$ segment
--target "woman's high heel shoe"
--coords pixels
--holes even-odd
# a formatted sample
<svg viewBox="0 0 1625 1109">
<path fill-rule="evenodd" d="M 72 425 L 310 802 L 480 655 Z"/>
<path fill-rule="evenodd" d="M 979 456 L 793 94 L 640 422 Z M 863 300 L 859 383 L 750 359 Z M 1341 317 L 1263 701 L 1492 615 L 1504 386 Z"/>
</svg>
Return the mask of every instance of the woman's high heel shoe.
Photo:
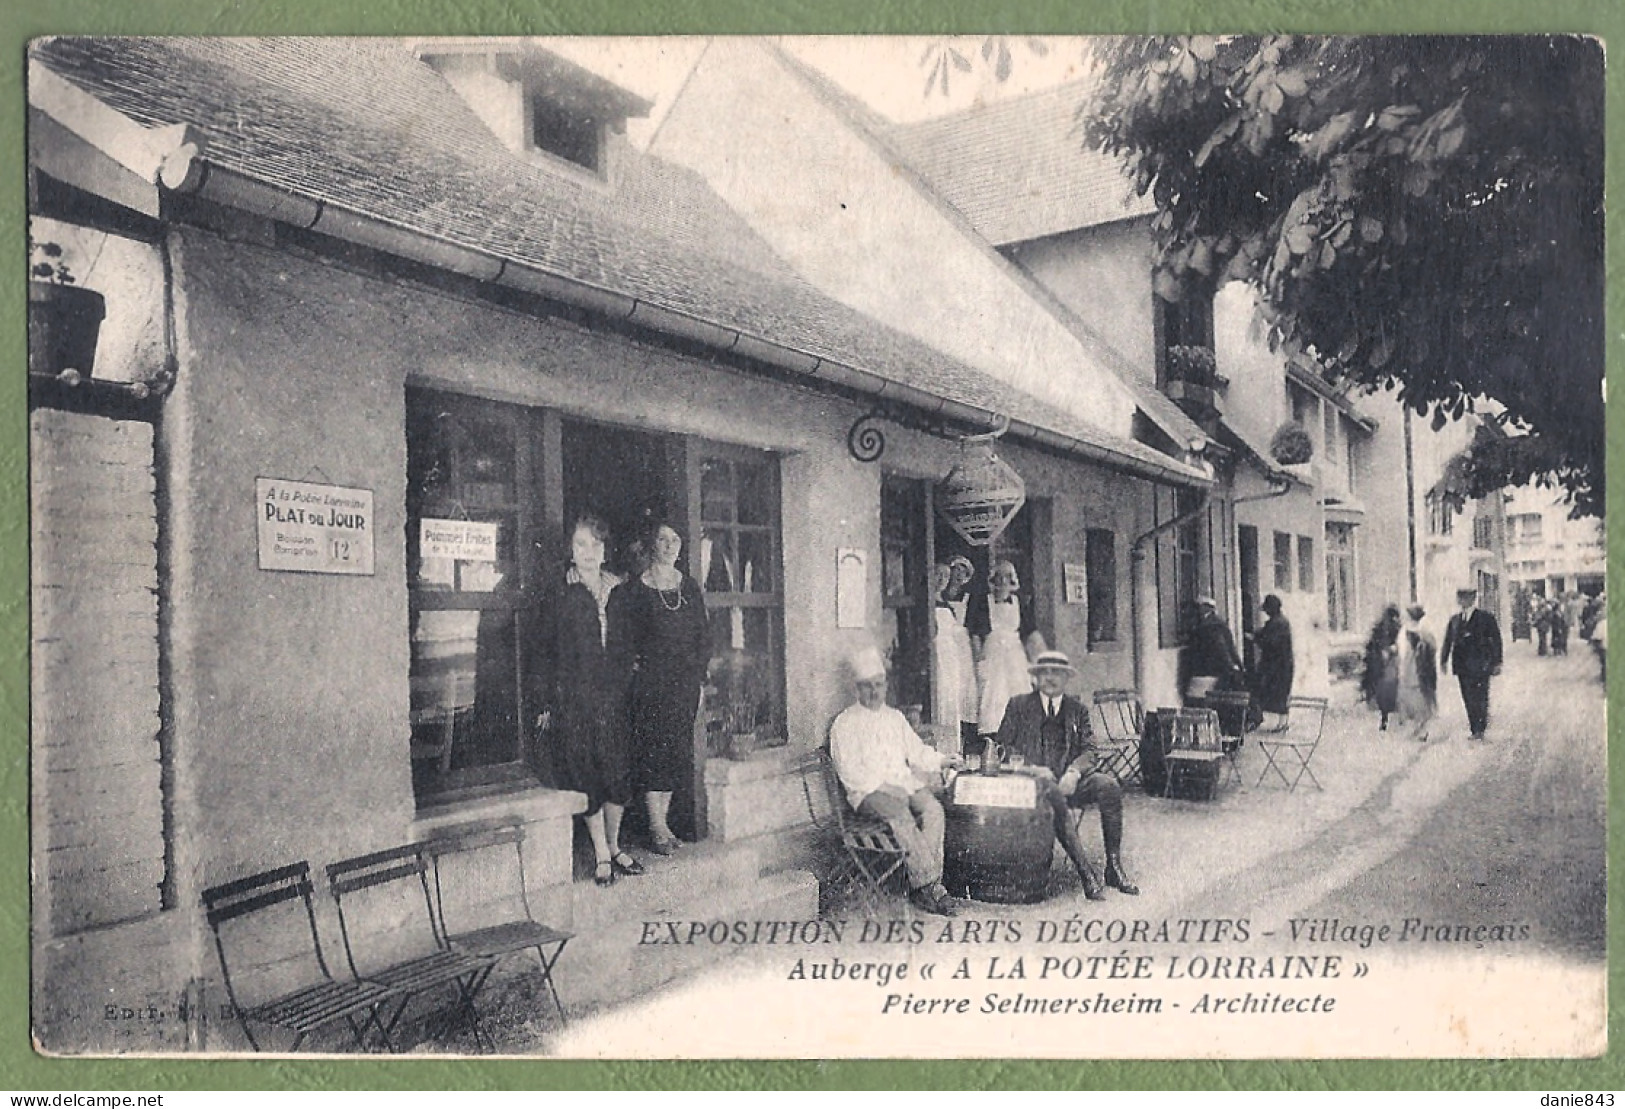
<svg viewBox="0 0 1625 1109">
<path fill-rule="evenodd" d="M 640 862 L 625 852 L 621 851 L 612 856 L 611 862 L 614 874 L 630 876 L 636 876 L 645 874 L 645 869 Z"/>
<path fill-rule="evenodd" d="M 616 870 L 614 864 L 610 861 L 603 861 L 596 864 L 594 876 L 595 883 L 601 887 L 607 887 L 613 885 L 616 880 Z"/>
</svg>

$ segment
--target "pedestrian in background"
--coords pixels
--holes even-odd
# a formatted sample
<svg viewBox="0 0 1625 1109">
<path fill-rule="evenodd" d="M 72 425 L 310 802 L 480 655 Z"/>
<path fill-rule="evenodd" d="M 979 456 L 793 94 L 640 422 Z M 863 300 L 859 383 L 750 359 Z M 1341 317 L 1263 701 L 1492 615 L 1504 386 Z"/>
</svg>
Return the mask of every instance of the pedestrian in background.
<svg viewBox="0 0 1625 1109">
<path fill-rule="evenodd" d="M 1455 670 L 1468 718 L 1471 739 L 1484 740 L 1487 727 L 1491 678 L 1501 670 L 1503 645 L 1498 623 L 1493 616 L 1477 607 L 1477 589 L 1458 589 L 1457 598 L 1461 608 L 1448 624 L 1440 656 L 1441 668 Z"/>
<path fill-rule="evenodd" d="M 1257 654 L 1255 689 L 1258 707 L 1264 716 L 1260 728 L 1266 731 L 1277 731 L 1285 728 L 1294 677 L 1294 658 L 1291 625 L 1282 613 L 1282 602 L 1276 594 L 1266 596 L 1261 606 L 1268 619 L 1255 635 Z"/>
<path fill-rule="evenodd" d="M 1369 636 L 1364 651 L 1365 670 L 1362 680 L 1362 691 L 1366 700 L 1377 708 L 1380 714 L 1380 730 L 1387 730 L 1389 717 L 1397 708 L 1399 674 L 1398 655 L 1398 642 L 1401 629 L 1400 612 L 1397 604 L 1388 604 Z"/>
<path fill-rule="evenodd" d="M 1399 714 L 1411 724 L 1410 738 L 1422 742 L 1428 739 L 1430 722 L 1436 714 L 1437 700 L 1436 696 L 1437 680 L 1436 646 L 1432 637 L 1420 624 L 1426 613 L 1422 606 L 1413 604 L 1407 610 L 1408 620 L 1399 640 L 1399 677 L 1397 706 Z"/>
</svg>

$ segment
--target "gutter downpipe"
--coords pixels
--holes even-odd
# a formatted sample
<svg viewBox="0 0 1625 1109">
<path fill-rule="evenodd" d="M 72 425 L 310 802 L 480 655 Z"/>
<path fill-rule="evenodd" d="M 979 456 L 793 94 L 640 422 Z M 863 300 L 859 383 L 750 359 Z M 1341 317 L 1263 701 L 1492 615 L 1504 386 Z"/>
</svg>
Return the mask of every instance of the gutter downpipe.
<svg viewBox="0 0 1625 1109">
<path fill-rule="evenodd" d="M 173 149 L 159 164 L 158 183 L 169 190 L 481 280 L 527 292 L 724 351 L 736 352 L 785 370 L 838 384 L 872 397 L 904 403 L 932 414 L 973 424 L 997 424 L 1002 414 L 930 394 L 844 363 L 681 313 L 617 292 L 531 268 L 298 195 L 208 161 L 193 142 Z M 1201 476 L 1016 420 L 1010 429 L 1025 439 L 1138 477 L 1200 488 Z"/>
<path fill-rule="evenodd" d="M 1200 504 L 1188 512 L 1156 526 L 1134 539 L 1131 549 L 1131 615 L 1134 631 L 1134 669 L 1135 689 L 1144 691 L 1146 675 L 1146 659 L 1150 650 L 1149 635 L 1140 618 L 1143 569 L 1149 550 L 1149 544 L 1160 535 L 1182 526 L 1206 512 L 1212 503 L 1212 492 L 1204 491 Z M 1291 491 L 1290 481 L 1273 484 L 1269 492 L 1231 499 L 1231 507 L 1246 503 L 1279 498 Z"/>
</svg>

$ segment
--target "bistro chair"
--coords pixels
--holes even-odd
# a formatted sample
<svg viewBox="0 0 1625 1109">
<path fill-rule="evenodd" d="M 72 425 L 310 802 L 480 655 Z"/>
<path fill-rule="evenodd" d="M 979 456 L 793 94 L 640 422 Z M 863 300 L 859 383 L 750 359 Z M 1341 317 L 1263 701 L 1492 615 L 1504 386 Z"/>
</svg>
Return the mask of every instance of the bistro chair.
<svg viewBox="0 0 1625 1109">
<path fill-rule="evenodd" d="M 880 916 L 887 900 L 886 885 L 904 869 L 905 851 L 888 825 L 882 820 L 857 814 L 848 804 L 828 749 L 821 747 L 803 769 L 802 783 L 810 817 L 816 830 L 834 846 L 837 858 L 824 886 L 833 895 L 825 900 L 832 904 L 837 893 L 855 894 L 867 916 Z"/>
<path fill-rule="evenodd" d="M 1324 697 L 1292 696 L 1289 700 L 1288 722 L 1284 732 L 1256 733 L 1257 744 L 1267 763 L 1257 783 L 1261 785 L 1273 770 L 1291 793 L 1305 776 L 1319 789 L 1324 789 L 1309 766 L 1321 739 L 1328 702 Z"/>
<path fill-rule="evenodd" d="M 369 1029 L 376 1029 L 385 1048 L 392 1050 L 388 1032 L 379 1019 L 380 1007 L 398 995 L 393 988 L 369 981 L 336 979 L 327 965 L 317 930 L 308 863 L 299 862 L 205 889 L 201 896 L 220 963 L 226 996 L 252 1050 L 261 1050 L 250 1021 L 284 1029 L 295 1036 L 291 1050 L 298 1051 L 308 1036 L 343 1021 L 358 1047 L 366 1049 Z"/>
<path fill-rule="evenodd" d="M 1217 715 L 1222 749 L 1226 757 L 1230 778 L 1244 787 L 1244 779 L 1240 769 L 1239 757 L 1246 740 L 1247 723 L 1252 704 L 1251 694 L 1246 691 L 1213 691 L 1201 699 L 1201 705 L 1214 710 Z"/>
<path fill-rule="evenodd" d="M 542 978 L 562 1025 L 568 1021 L 552 973 L 572 934 L 538 921 L 532 912 L 525 875 L 523 846 L 525 829 L 516 817 L 495 821 L 474 822 L 441 829 L 421 845 L 432 862 L 436 905 L 441 934 L 453 950 L 497 961 L 516 953 L 534 949 L 539 962 Z"/>
<path fill-rule="evenodd" d="M 456 992 L 442 1025 L 431 1024 L 430 1036 L 452 1030 L 454 1018 L 471 1026 L 477 1049 L 490 1044 L 473 1001 L 495 964 L 494 957 L 452 950 L 444 939 L 431 901 L 427 859 L 420 845 L 410 844 L 335 862 L 325 868 L 337 909 L 347 958 L 356 980 L 378 984 L 399 997 L 384 1027 L 386 1038 L 391 1035 L 412 999 L 449 985 Z"/>
<path fill-rule="evenodd" d="M 1140 783 L 1142 775 L 1139 754 L 1139 747 L 1145 726 L 1145 713 L 1140 696 L 1136 691 L 1127 689 L 1098 690 L 1093 697 L 1093 702 L 1101 721 L 1103 737 L 1098 737 L 1095 744 L 1099 754 L 1101 768 L 1113 774 L 1123 783 Z"/>
<path fill-rule="evenodd" d="M 1212 800 L 1216 794 L 1219 777 L 1219 765 L 1226 759 L 1216 711 L 1206 708 L 1183 708 L 1175 715 L 1171 732 L 1171 747 L 1164 752 L 1165 774 L 1164 797 L 1172 797 L 1178 787 L 1184 787 L 1189 793 L 1201 792 L 1206 800 Z"/>
</svg>

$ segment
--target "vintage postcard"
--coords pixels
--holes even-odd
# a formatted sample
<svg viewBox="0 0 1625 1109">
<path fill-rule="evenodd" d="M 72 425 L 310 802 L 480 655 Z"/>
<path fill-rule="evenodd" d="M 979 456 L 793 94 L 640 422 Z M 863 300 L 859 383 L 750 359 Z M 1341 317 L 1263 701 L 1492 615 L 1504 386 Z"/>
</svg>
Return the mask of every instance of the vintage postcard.
<svg viewBox="0 0 1625 1109">
<path fill-rule="evenodd" d="M 1595 1058 L 1607 1050 L 1602 43 L 1579 36 L 991 38 L 41 38 L 27 48 L 31 622 L 32 1038 L 48 1056 L 375 1053 L 581 1058 Z"/>
</svg>

